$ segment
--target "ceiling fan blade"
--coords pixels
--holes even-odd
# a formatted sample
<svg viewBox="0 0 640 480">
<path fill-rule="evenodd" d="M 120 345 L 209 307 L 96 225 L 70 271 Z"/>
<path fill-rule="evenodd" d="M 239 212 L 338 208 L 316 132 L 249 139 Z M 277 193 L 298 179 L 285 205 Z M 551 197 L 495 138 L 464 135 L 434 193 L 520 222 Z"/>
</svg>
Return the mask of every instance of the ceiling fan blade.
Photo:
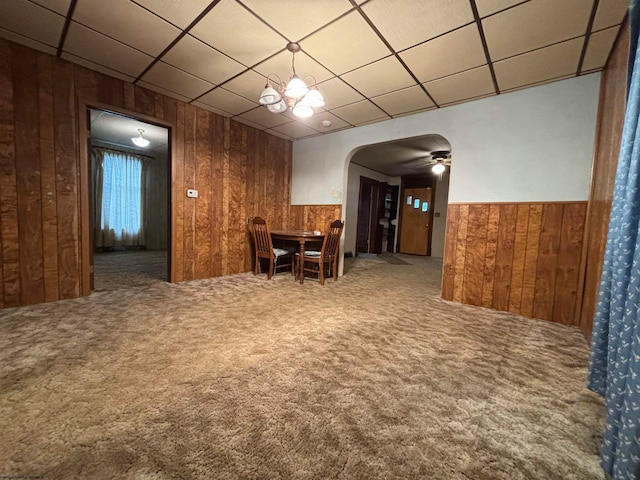
<svg viewBox="0 0 640 480">
<path fill-rule="evenodd" d="M 429 159 L 425 157 L 420 157 L 422 158 L 413 159 L 402 162 L 400 163 L 404 166 L 411 167 L 421 167 L 427 165 L 429 165 L 435 163 L 432 159 Z"/>
</svg>

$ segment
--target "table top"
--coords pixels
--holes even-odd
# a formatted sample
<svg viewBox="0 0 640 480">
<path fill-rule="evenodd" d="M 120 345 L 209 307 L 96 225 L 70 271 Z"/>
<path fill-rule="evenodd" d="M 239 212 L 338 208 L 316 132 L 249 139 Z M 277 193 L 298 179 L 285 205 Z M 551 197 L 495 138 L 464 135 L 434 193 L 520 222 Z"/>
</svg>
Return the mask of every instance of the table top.
<svg viewBox="0 0 640 480">
<path fill-rule="evenodd" d="M 271 235 L 276 237 L 297 238 L 306 238 L 304 239 L 312 238 L 323 239 L 326 233 L 316 231 L 292 230 L 271 230 Z"/>
</svg>

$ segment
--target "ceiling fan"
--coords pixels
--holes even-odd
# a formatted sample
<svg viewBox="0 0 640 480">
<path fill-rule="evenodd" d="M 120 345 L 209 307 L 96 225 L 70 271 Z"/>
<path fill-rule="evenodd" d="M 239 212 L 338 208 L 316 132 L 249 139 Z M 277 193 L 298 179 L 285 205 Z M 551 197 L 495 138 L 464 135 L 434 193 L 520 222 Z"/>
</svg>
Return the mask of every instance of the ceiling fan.
<svg viewBox="0 0 640 480">
<path fill-rule="evenodd" d="M 442 174 L 451 164 L 451 152 L 447 150 L 436 150 L 438 151 L 433 151 L 428 155 L 413 159 L 405 163 L 406 166 L 417 170 L 424 170 L 424 167 L 431 166 L 431 172 L 438 175 L 442 176 Z"/>
</svg>

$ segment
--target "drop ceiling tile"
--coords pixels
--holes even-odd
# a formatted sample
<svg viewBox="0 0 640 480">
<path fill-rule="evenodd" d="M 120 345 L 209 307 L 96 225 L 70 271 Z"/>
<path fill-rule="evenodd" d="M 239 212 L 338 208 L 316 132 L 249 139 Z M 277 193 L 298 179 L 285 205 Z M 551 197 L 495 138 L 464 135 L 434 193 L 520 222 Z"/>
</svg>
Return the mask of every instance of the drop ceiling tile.
<svg viewBox="0 0 640 480">
<path fill-rule="evenodd" d="M 28 47 L 37 50 L 53 55 L 56 55 L 57 51 L 57 48 L 40 42 L 5 29 L 0 26 L 0 37 Z"/>
<path fill-rule="evenodd" d="M 582 72 L 603 68 L 608 58 L 610 52 L 619 30 L 618 26 L 594 33 L 590 35 L 585 56 L 582 67 Z"/>
<path fill-rule="evenodd" d="M 490 71 L 487 65 L 426 83 L 424 85 L 436 102 L 440 105 L 445 105 L 464 100 L 491 94 L 495 94 L 495 91 Z"/>
<path fill-rule="evenodd" d="M 76 23 L 71 22 L 64 46 L 64 51 L 71 54 L 88 60 L 92 62 L 133 77 L 136 77 L 152 62 L 153 58 L 143 53 L 117 41 Z"/>
<path fill-rule="evenodd" d="M 357 125 L 377 120 L 382 120 L 390 117 L 368 100 L 365 100 L 338 108 L 331 112 L 343 120 L 352 124 Z"/>
<path fill-rule="evenodd" d="M 310 127 L 319 132 L 327 132 L 340 129 L 347 127 L 350 127 L 350 124 L 332 114 L 331 112 L 323 111 L 315 114 L 311 117 L 307 119 L 298 119 L 296 120 Z M 328 126 L 323 126 L 322 121 L 328 121 L 332 124 Z"/>
<path fill-rule="evenodd" d="M 266 76 L 270 74 L 276 74 L 282 81 L 286 83 L 290 77 L 292 64 L 292 53 L 286 50 L 281 52 L 255 67 L 254 70 Z M 313 76 L 317 82 L 321 82 L 333 77 L 334 75 L 303 52 L 295 53 L 295 67 L 297 75 L 306 81 L 305 77 L 309 75 Z M 312 82 L 307 81 L 310 86 Z"/>
<path fill-rule="evenodd" d="M 293 140 L 291 136 L 290 138 L 289 136 L 277 131 L 273 129 L 266 129 L 265 132 L 278 137 L 288 140 Z"/>
<path fill-rule="evenodd" d="M 473 13 L 468 0 L 397 0 L 391 1 L 373 0 L 362 7 L 364 12 L 373 22 L 396 51 L 406 49 L 426 40 L 437 36 L 474 21 Z"/>
<path fill-rule="evenodd" d="M 266 107 L 262 106 L 233 118 L 235 118 L 247 120 L 254 123 L 262 126 L 262 129 L 271 128 L 290 122 L 290 119 L 280 114 L 270 112 Z"/>
<path fill-rule="evenodd" d="M 201 78 L 214 84 L 219 84 L 244 70 L 244 66 L 193 37 L 189 35 L 185 35 L 177 44 L 162 57 L 163 61 Z"/>
<path fill-rule="evenodd" d="M 130 82 L 134 81 L 136 78 L 117 71 L 95 63 L 80 57 L 71 54 L 66 52 L 62 52 L 61 58 L 95 71 L 117 78 Z"/>
<path fill-rule="evenodd" d="M 32 0 L 33 2 L 38 4 L 46 8 L 62 15 L 66 17 L 70 6 L 71 0 Z"/>
<path fill-rule="evenodd" d="M 561 43 L 494 63 L 494 69 L 500 90 L 510 89 L 576 73 L 577 67 L 583 44 L 583 37 Z"/>
<path fill-rule="evenodd" d="M 216 49 L 247 66 L 252 66 L 267 57 L 286 47 L 287 41 L 268 27 L 234 0 L 222 0 L 202 19 L 191 29 L 190 33 Z M 238 34 L 240 28 L 242 33 Z"/>
<path fill-rule="evenodd" d="M 198 107 L 225 117 L 230 117 L 233 115 L 229 112 L 227 112 L 198 101 L 192 101 L 191 104 Z"/>
<path fill-rule="evenodd" d="M 285 37 L 292 41 L 298 41 L 324 25 L 328 23 L 352 8 L 349 0 L 316 0 L 304 3 L 304 21 L 292 21 L 292 12 L 297 12 L 301 7 L 299 0 L 281 0 L 269 2 L 262 0 L 243 0 L 244 4 L 278 31 Z"/>
<path fill-rule="evenodd" d="M 373 102 L 389 114 L 395 116 L 410 112 L 427 109 L 435 106 L 428 96 L 421 87 L 416 85 L 411 87 L 400 90 L 390 93 L 371 98 Z"/>
<path fill-rule="evenodd" d="M 250 121 L 237 116 L 232 118 L 232 121 L 236 121 L 242 124 L 247 125 L 258 130 L 262 131 L 266 130 L 264 126 Z"/>
<path fill-rule="evenodd" d="M 620 24 L 623 20 L 629 6 L 629 0 L 599 0 L 598 7 L 592 30 L 592 31 L 604 29 L 604 28 Z"/>
<path fill-rule="evenodd" d="M 357 102 L 365 98 L 339 78 L 335 77 L 334 78 L 320 84 L 318 88 L 322 94 L 326 103 L 325 108 L 329 110 L 348 104 Z"/>
<path fill-rule="evenodd" d="M 187 103 L 192 99 L 189 98 L 174 92 L 144 81 L 140 81 L 135 84 L 138 86 L 146 88 L 153 91 L 167 96 L 181 101 Z"/>
<path fill-rule="evenodd" d="M 395 56 L 391 56 L 345 74 L 341 78 L 365 96 L 370 97 L 391 91 L 400 89 L 416 84 L 414 80 L 404 67 Z"/>
<path fill-rule="evenodd" d="M 160 87 L 188 98 L 193 99 L 214 87 L 214 85 L 182 71 L 165 63 L 160 61 L 155 64 L 141 79 L 146 82 Z"/>
<path fill-rule="evenodd" d="M 263 89 L 264 89 L 266 82 L 266 78 L 252 70 L 248 70 L 230 81 L 224 84 L 224 88 L 236 94 L 244 97 L 249 100 L 257 102 Z"/>
<path fill-rule="evenodd" d="M 482 21 L 486 39 L 491 58 L 494 62 L 502 59 L 576 37 L 584 35 L 591 11 L 592 2 L 569 0 L 535 0 L 487 18 Z"/>
<path fill-rule="evenodd" d="M 476 4 L 480 17 L 484 17 L 495 13 L 505 9 L 513 6 L 519 3 L 523 3 L 523 0 L 476 0 Z"/>
<path fill-rule="evenodd" d="M 188 26 L 211 2 L 211 0 L 191 0 L 187 1 L 165 0 L 136 0 L 136 2 L 173 24 L 182 29 Z"/>
<path fill-rule="evenodd" d="M 219 87 L 206 94 L 198 99 L 201 102 L 212 107 L 218 108 L 233 115 L 237 115 L 259 106 L 258 102 L 252 102 L 241 96 L 235 94 L 221 87 Z"/>
<path fill-rule="evenodd" d="M 523 89 L 537 86 L 567 79 L 571 78 L 575 78 L 575 74 L 568 75 L 557 77 L 550 79 L 546 79 L 542 81 L 536 82 L 529 84 L 516 87 L 509 89 L 505 89 L 500 92 L 505 93 L 509 92 Z"/>
<path fill-rule="evenodd" d="M 358 12 L 352 12 L 304 40 L 300 45 L 305 52 L 335 74 L 338 75 L 389 55 L 390 51 L 366 22 Z"/>
<path fill-rule="evenodd" d="M 400 56 L 417 78 L 422 82 L 428 81 L 482 65 L 487 63 L 477 25 L 473 24 L 400 53 Z"/>
<path fill-rule="evenodd" d="M 416 110 L 403 112 L 398 114 L 394 114 L 392 118 L 396 118 L 404 116 L 413 115 L 422 112 L 436 109 L 437 108 L 434 103 L 431 107 L 428 107 Z"/>
<path fill-rule="evenodd" d="M 296 139 L 318 134 L 319 132 L 307 126 L 295 121 L 278 126 L 270 130 L 282 133 L 292 138 Z"/>
<path fill-rule="evenodd" d="M 89 1 L 79 0 L 74 12 L 73 20 L 100 32 L 143 52 L 155 56 L 162 52 L 180 33 L 179 29 L 134 3 L 129 0 Z"/>
<path fill-rule="evenodd" d="M 25 0 L 4 0 L 0 2 L 0 27 L 5 29 L 12 33 L 20 35 L 51 47 L 57 48 L 58 42 L 64 26 L 65 18 L 51 11 L 39 6 Z"/>
</svg>

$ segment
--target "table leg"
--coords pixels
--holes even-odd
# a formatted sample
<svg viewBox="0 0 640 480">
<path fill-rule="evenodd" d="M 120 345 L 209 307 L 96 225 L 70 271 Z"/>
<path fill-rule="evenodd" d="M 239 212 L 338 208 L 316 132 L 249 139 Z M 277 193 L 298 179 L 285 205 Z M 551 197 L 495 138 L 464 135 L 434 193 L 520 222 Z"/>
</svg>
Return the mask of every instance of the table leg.
<svg viewBox="0 0 640 480">
<path fill-rule="evenodd" d="M 300 242 L 299 255 L 299 259 L 298 272 L 300 276 L 300 284 L 303 284 L 304 280 L 304 262 L 305 242 L 303 238 Z"/>
</svg>

